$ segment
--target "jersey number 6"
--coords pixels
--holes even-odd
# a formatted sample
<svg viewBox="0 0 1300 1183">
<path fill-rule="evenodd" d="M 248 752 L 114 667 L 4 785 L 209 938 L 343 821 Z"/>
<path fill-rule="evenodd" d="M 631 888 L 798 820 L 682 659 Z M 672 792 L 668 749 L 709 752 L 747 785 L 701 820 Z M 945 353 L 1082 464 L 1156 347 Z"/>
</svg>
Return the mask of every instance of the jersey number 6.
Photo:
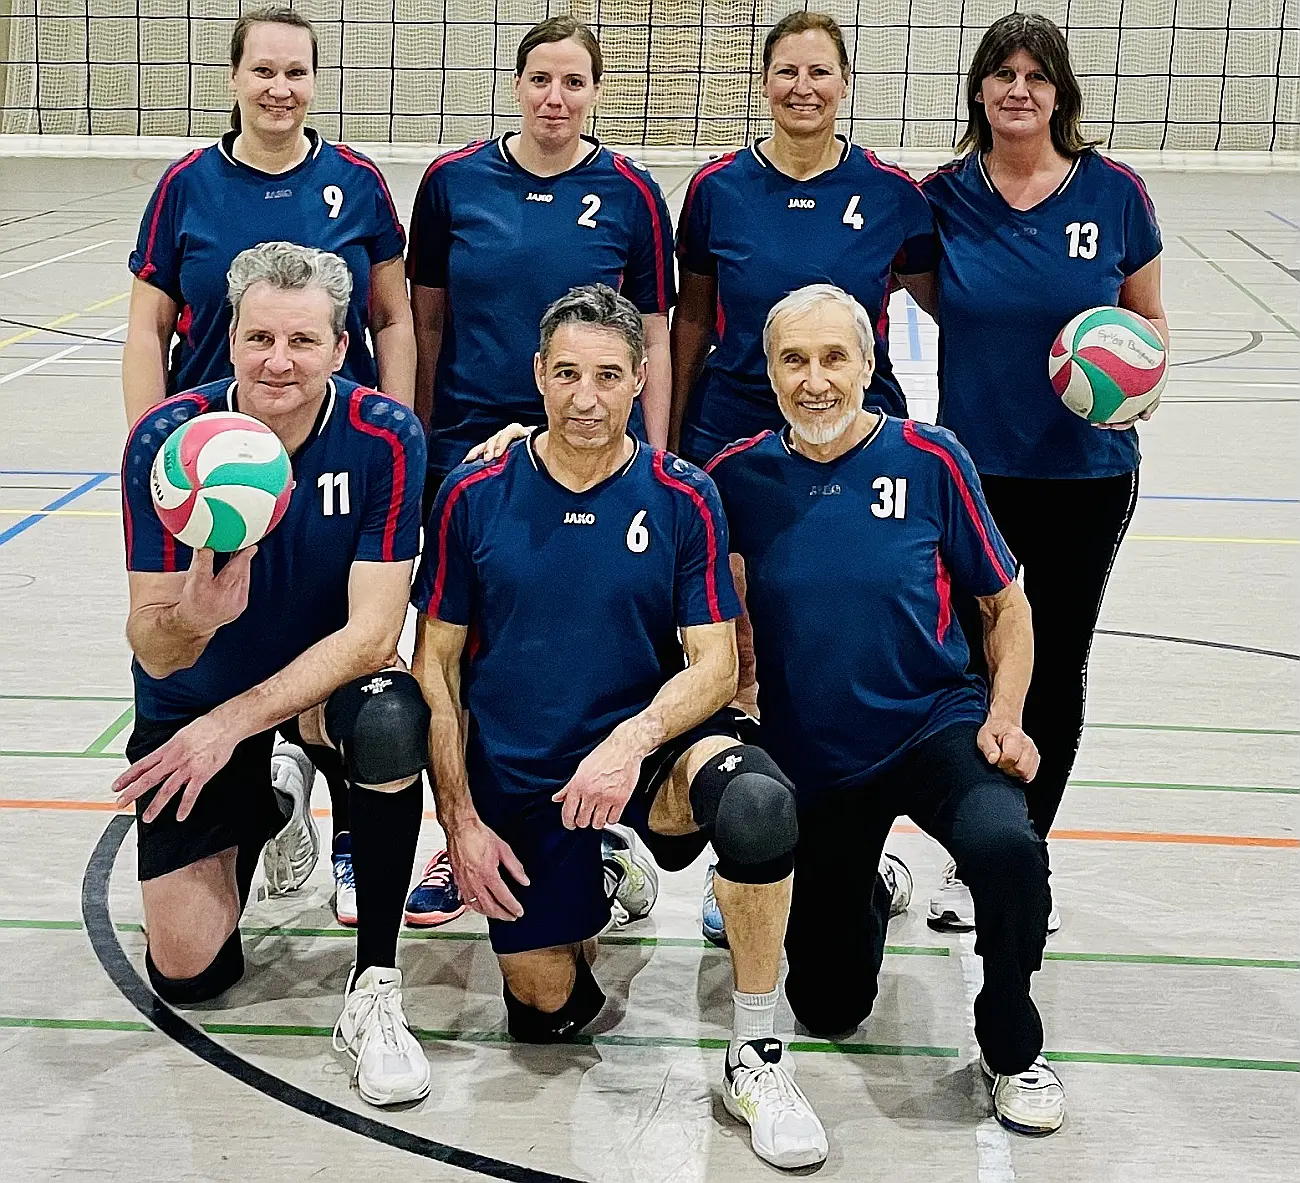
<svg viewBox="0 0 1300 1183">
<path fill-rule="evenodd" d="M 644 553 L 648 548 L 650 540 L 649 533 L 644 524 L 647 510 L 643 509 L 636 513 L 629 526 L 626 536 L 626 545 L 630 552 L 637 554 Z"/>
<path fill-rule="evenodd" d="M 883 476 L 872 481 L 872 488 L 876 490 L 880 497 L 879 503 L 873 503 L 870 507 L 872 514 L 878 518 L 890 518 L 901 519 L 905 518 L 907 495 L 907 478 L 901 477 L 895 479 Z"/>
<path fill-rule="evenodd" d="M 335 219 L 339 216 L 344 200 L 344 195 L 342 190 L 339 186 L 331 184 L 324 187 L 322 194 L 323 199 L 330 208 L 329 219 Z"/>
</svg>

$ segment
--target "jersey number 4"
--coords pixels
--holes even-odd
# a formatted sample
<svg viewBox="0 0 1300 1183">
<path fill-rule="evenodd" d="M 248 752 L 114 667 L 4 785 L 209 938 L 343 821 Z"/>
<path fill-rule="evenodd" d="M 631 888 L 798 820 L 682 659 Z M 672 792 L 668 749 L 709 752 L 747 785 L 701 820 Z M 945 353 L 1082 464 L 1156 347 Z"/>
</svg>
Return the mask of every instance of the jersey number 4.
<svg viewBox="0 0 1300 1183">
<path fill-rule="evenodd" d="M 907 477 L 892 478 L 883 476 L 875 479 L 872 483 L 872 488 L 876 490 L 880 499 L 878 503 L 871 504 L 870 508 L 873 515 L 880 519 L 889 518 L 901 519 L 905 517 L 907 497 Z"/>
<path fill-rule="evenodd" d="M 318 479 L 317 484 L 322 492 L 322 512 L 324 516 L 333 516 L 336 512 L 340 515 L 350 515 L 349 473 L 345 471 L 338 473 L 325 472 Z"/>
<path fill-rule="evenodd" d="M 858 212 L 858 208 L 861 195 L 853 194 L 850 199 L 842 217 L 842 223 L 851 226 L 856 230 L 861 230 L 865 220 L 862 214 Z"/>
<path fill-rule="evenodd" d="M 1091 221 L 1082 223 L 1076 221 L 1069 224 L 1064 230 L 1069 239 L 1068 254 L 1070 258 L 1094 259 L 1097 253 L 1099 229 L 1096 223 Z"/>
</svg>

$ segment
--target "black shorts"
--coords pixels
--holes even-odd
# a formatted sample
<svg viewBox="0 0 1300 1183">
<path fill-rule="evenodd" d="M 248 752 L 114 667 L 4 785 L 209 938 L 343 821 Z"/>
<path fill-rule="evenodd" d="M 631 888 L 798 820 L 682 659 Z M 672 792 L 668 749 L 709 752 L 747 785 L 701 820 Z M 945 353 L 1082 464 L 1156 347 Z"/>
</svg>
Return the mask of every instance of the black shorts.
<svg viewBox="0 0 1300 1183">
<path fill-rule="evenodd" d="M 176 816 L 182 794 L 177 793 L 153 822 L 147 824 L 141 819 L 156 790 L 148 792 L 136 802 L 136 819 L 139 881 L 156 878 L 232 847 L 260 846 L 283 827 L 284 820 L 271 783 L 271 756 L 277 731 L 298 742 L 296 719 L 278 727 L 255 735 L 237 745 L 228 763 L 203 787 L 190 814 L 182 823 Z M 192 720 L 158 722 L 137 718 L 125 750 L 132 764 L 156 750 Z"/>
<path fill-rule="evenodd" d="M 480 816 L 511 848 L 528 873 L 531 883 L 526 887 L 516 884 L 503 869 L 502 876 L 524 909 L 524 915 L 513 921 L 489 920 L 489 933 L 495 953 L 509 954 L 578 943 L 598 934 L 610 921 L 610 903 L 605 894 L 600 831 L 589 827 L 567 830 L 561 820 L 562 806 L 550 800 L 549 793 L 527 794 L 495 794 L 487 801 L 474 797 Z M 706 829 L 682 836 L 662 836 L 650 830 L 648 819 L 655 797 L 681 756 L 700 740 L 717 735 L 739 740 L 746 715 L 727 707 L 660 747 L 643 761 L 638 783 L 619 821 L 635 830 L 665 870 L 681 869 L 693 861 L 710 841 Z"/>
</svg>

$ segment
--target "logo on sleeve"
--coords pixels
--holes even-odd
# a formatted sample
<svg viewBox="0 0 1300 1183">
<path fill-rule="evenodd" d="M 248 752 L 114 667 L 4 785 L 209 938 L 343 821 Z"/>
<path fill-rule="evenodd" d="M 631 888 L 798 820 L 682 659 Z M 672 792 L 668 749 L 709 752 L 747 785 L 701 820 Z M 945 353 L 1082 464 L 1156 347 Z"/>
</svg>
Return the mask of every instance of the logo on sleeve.
<svg viewBox="0 0 1300 1183">
<path fill-rule="evenodd" d="M 562 524 L 571 525 L 594 525 L 596 522 L 596 515 L 589 512 L 566 511 Z"/>
</svg>

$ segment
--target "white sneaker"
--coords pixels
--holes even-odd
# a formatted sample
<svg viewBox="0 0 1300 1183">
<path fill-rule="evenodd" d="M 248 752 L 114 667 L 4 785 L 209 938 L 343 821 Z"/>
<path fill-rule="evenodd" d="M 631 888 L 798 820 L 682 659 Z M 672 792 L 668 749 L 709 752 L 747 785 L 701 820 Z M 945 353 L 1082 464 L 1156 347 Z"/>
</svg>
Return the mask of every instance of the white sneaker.
<svg viewBox="0 0 1300 1183">
<path fill-rule="evenodd" d="M 261 854 L 268 896 L 280 896 L 299 889 L 306 883 L 317 863 L 320 846 L 318 829 L 311 813 L 311 793 L 315 777 L 315 767 L 302 749 L 295 745 L 283 742 L 276 745 L 272 757 L 272 783 L 277 794 L 289 798 L 292 803 L 292 813 L 280 832 L 267 842 Z"/>
<path fill-rule="evenodd" d="M 336 1051 L 347 1051 L 355 1061 L 354 1079 L 363 1098 L 375 1106 L 384 1106 L 419 1100 L 429 1093 L 431 1075 L 429 1065 L 420 1043 L 411 1032 L 402 1008 L 402 972 L 394 968 L 370 967 L 354 981 L 355 966 L 349 978 L 344 1008 L 334 1028 L 333 1045 Z"/>
<path fill-rule="evenodd" d="M 723 1097 L 727 1112 L 750 1126 L 752 1148 L 761 1159 L 780 1168 L 806 1167 L 823 1162 L 828 1154 L 827 1134 L 812 1107 L 792 1077 L 793 1063 L 788 1058 L 783 1062 L 783 1043 L 770 1037 L 748 1041 L 740 1046 L 738 1064 L 732 1066 L 729 1053 L 726 1064 Z"/>
<path fill-rule="evenodd" d="M 906 912 L 910 904 L 913 891 L 913 879 L 908 866 L 897 856 L 885 851 L 882 855 L 879 865 L 879 873 L 890 891 L 891 901 L 889 915 L 891 919 Z"/>
<path fill-rule="evenodd" d="M 996 1115 L 1001 1124 L 1014 1132 L 1034 1136 L 1046 1136 L 1059 1130 L 1064 1121 L 1065 1101 L 1063 1084 L 1041 1054 L 1028 1069 L 1011 1077 L 993 1073 L 981 1054 L 980 1067 L 989 1083 Z"/>
<path fill-rule="evenodd" d="M 1050 936 L 1059 930 L 1061 926 L 1061 913 L 1053 901 L 1047 922 L 1047 934 Z"/>
<path fill-rule="evenodd" d="M 945 867 L 940 888 L 930 900 L 927 924 L 934 930 L 963 932 L 975 929 L 974 905 L 969 889 L 958 876 L 955 861 L 950 859 Z"/>
<path fill-rule="evenodd" d="M 642 919 L 650 913 L 657 899 L 658 889 L 657 869 L 648 851 L 633 828 L 617 824 L 609 824 L 602 829 L 602 856 L 605 869 L 606 892 L 611 898 L 616 927 Z"/>
</svg>

